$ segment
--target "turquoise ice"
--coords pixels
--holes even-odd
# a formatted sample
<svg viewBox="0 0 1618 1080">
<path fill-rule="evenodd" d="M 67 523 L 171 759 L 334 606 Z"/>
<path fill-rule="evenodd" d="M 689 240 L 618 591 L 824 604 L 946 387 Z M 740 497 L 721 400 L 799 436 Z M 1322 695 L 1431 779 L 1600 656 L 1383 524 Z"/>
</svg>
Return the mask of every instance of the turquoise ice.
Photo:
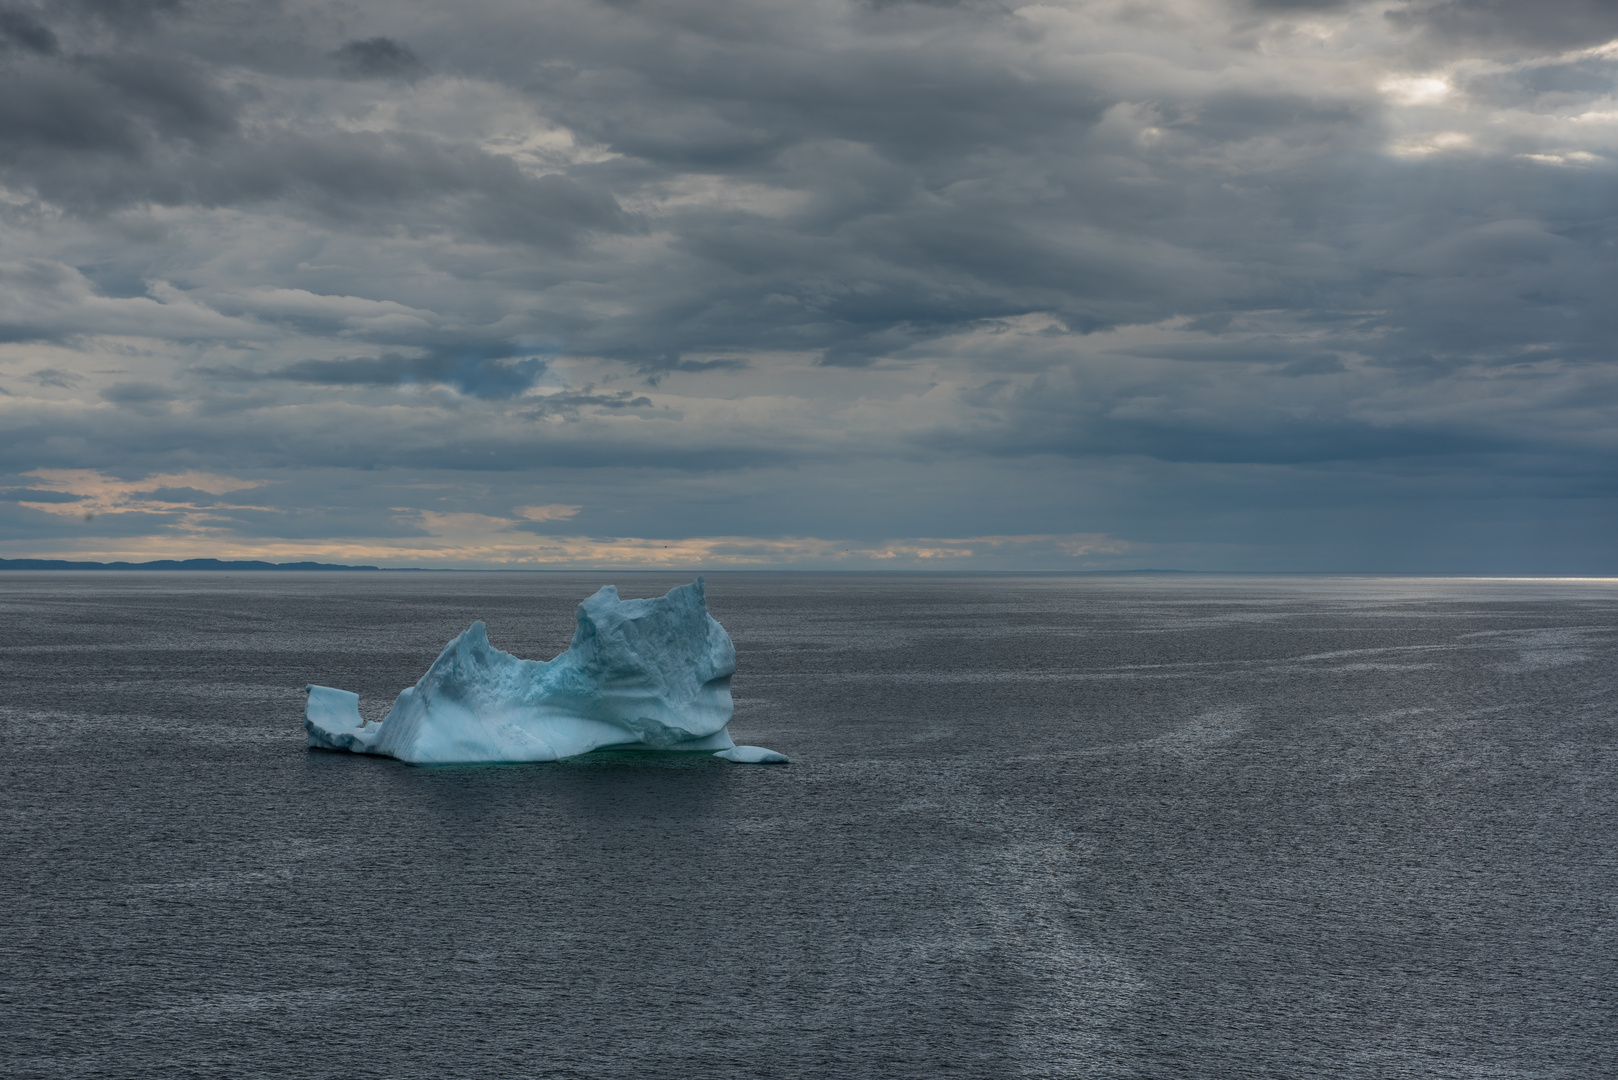
<svg viewBox="0 0 1618 1080">
<path fill-rule="evenodd" d="M 552 761 L 610 747 L 723 752 L 734 746 L 727 729 L 734 710 L 729 681 L 735 669 L 735 650 L 727 632 L 707 611 L 701 578 L 655 599 L 621 600 L 614 586 L 606 586 L 579 605 L 575 633 L 569 649 L 549 662 L 520 659 L 493 646 L 481 621 L 451 641 L 415 686 L 402 691 L 385 719 L 369 724 L 359 716 L 357 694 L 324 686 L 308 685 L 305 722 L 310 747 L 390 756 L 417 765 Z"/>
</svg>

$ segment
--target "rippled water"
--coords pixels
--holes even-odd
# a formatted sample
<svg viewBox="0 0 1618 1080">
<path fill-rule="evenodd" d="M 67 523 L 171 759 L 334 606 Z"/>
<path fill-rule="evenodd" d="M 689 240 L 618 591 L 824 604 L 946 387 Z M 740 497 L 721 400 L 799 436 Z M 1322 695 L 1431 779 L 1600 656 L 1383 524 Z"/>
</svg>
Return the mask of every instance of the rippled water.
<svg viewBox="0 0 1618 1080">
<path fill-rule="evenodd" d="M 567 646 L 575 602 L 609 579 L 627 595 L 656 595 L 681 579 L 664 575 L 0 573 L 0 724 L 8 748 L 0 792 L 0 1073 L 13 1077 L 1603 1077 L 1618 1059 L 1618 583 L 1450 580 L 710 575 L 710 607 L 738 644 L 736 737 L 792 754 L 788 768 L 734 766 L 708 757 L 615 753 L 542 766 L 426 769 L 303 748 L 300 687 L 309 680 L 356 690 L 373 717 L 474 617 L 510 652 L 546 659 Z"/>
</svg>

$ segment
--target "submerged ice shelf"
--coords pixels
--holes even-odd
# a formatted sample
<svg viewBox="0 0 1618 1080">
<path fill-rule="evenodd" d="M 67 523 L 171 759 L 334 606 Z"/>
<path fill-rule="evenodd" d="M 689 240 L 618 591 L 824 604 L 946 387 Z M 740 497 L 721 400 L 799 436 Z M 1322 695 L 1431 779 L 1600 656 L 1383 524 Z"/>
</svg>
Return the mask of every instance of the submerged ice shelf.
<svg viewBox="0 0 1618 1080">
<path fill-rule="evenodd" d="M 778 752 L 761 747 L 746 745 L 740 745 L 717 752 L 714 756 L 738 763 L 765 764 L 788 763 L 789 759 Z"/>
<path fill-rule="evenodd" d="M 419 765 L 554 761 L 608 747 L 718 752 L 733 762 L 785 762 L 784 756 L 756 747 L 735 747 L 727 729 L 734 710 L 730 689 L 736 654 L 727 632 L 707 612 L 701 578 L 655 599 L 621 600 L 614 586 L 606 586 L 579 605 L 575 632 L 569 649 L 549 662 L 520 659 L 493 646 L 481 621 L 451 641 L 414 687 L 403 690 L 385 719 L 369 724 L 359 716 L 357 693 L 312 684 L 306 687 L 305 725 L 310 747 L 383 755 Z"/>
</svg>

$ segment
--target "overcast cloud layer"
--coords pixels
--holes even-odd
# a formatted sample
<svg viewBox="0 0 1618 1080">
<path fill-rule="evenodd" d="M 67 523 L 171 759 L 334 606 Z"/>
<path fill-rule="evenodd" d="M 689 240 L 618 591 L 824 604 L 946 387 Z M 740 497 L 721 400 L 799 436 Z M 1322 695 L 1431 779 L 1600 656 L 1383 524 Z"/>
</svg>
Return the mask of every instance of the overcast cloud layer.
<svg viewBox="0 0 1618 1080">
<path fill-rule="evenodd" d="M 423 565 L 760 565 L 819 567 L 1298 569 L 1573 574 L 1618 572 L 1618 6 L 1604 1 L 1111 0 L 1066 3 L 624 2 L 320 3 L 0 0 L 0 555 L 92 558 L 253 557 Z"/>
</svg>

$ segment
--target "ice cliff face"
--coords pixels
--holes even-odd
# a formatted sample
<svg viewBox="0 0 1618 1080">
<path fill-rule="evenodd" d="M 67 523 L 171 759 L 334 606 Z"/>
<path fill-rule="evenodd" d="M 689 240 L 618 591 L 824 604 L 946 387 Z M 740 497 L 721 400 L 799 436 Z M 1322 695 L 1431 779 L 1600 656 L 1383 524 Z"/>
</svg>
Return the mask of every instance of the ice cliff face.
<svg viewBox="0 0 1618 1080">
<path fill-rule="evenodd" d="M 735 652 L 727 632 L 707 612 L 702 579 L 657 599 L 621 601 L 614 586 L 606 586 L 579 606 L 571 647 L 549 663 L 520 659 L 492 646 L 481 621 L 451 641 L 416 685 L 402 691 L 386 718 L 371 725 L 359 718 L 357 694 L 322 686 L 308 685 L 305 721 L 309 746 L 391 756 L 415 764 L 551 761 L 607 747 L 721 751 L 734 746 L 726 728 L 734 712 L 729 682 L 735 667 Z"/>
</svg>

